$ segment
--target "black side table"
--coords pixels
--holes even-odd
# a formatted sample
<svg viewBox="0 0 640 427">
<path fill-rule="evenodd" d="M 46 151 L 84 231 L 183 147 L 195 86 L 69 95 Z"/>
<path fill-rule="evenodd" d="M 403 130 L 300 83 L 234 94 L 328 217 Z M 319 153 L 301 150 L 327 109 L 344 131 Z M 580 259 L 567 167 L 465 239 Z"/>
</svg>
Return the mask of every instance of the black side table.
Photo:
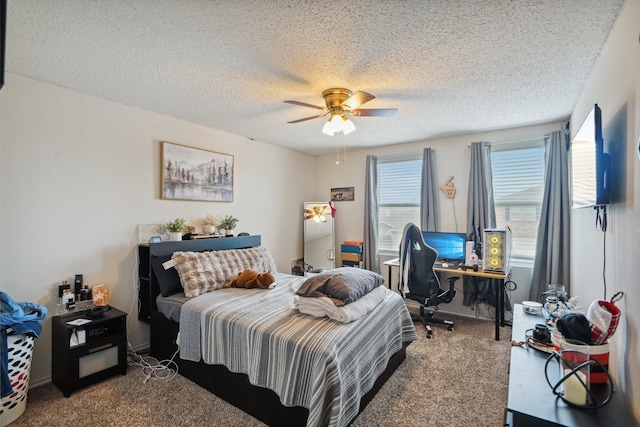
<svg viewBox="0 0 640 427">
<path fill-rule="evenodd" d="M 608 404 L 598 409 L 584 409 L 571 407 L 553 394 L 551 388 L 547 383 L 544 372 L 545 364 L 549 355 L 529 347 L 512 347 L 510 360 L 508 401 L 505 424 L 511 427 L 553 427 L 564 426 L 568 427 L 631 426 L 636 425 L 631 415 L 624 409 L 623 398 L 620 391 L 616 390 Z M 526 331 L 535 327 L 536 323 L 544 323 L 545 319 L 540 315 L 524 314 L 521 304 L 515 304 L 512 331 L 512 340 L 517 341 L 524 340 Z M 598 384 L 593 386 L 595 392 L 606 385 Z"/>
<path fill-rule="evenodd" d="M 73 391 L 119 373 L 125 376 L 127 367 L 127 349 L 126 314 L 113 307 L 101 317 L 94 319 L 88 319 L 85 310 L 52 317 L 52 381 L 63 393 L 68 398 Z M 73 324 L 85 320 L 89 321 L 81 325 Z"/>
</svg>

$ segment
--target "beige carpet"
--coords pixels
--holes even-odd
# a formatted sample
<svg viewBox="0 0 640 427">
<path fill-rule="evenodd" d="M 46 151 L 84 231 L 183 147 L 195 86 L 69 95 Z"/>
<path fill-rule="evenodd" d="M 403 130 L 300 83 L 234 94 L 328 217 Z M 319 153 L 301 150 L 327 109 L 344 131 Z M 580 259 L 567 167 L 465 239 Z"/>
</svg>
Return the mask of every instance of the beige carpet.
<svg viewBox="0 0 640 427">
<path fill-rule="evenodd" d="M 501 328 L 501 341 L 494 341 L 493 322 L 441 315 L 456 322 L 454 332 L 449 332 L 444 327 L 434 326 L 434 337 L 427 341 L 425 331 L 421 324 L 416 323 L 420 339 L 407 348 L 407 358 L 365 409 L 353 422 L 352 426 L 418 426 L 493 427 L 502 426 L 504 409 L 507 402 L 508 375 L 507 371 L 510 351 L 509 328 Z M 150 381 L 143 383 L 144 377 L 139 367 L 130 367 L 127 376 L 119 375 L 77 391 L 67 399 L 52 383 L 29 390 L 26 411 L 11 426 L 180 426 L 263 426 L 260 422 L 179 375 L 170 381 Z"/>
</svg>

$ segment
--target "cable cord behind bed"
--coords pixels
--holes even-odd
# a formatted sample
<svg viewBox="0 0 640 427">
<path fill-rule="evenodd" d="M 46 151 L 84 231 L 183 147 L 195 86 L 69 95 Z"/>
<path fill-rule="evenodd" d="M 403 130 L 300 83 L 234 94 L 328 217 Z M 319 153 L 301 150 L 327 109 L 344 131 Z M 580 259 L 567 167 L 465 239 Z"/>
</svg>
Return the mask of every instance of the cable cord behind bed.
<svg viewBox="0 0 640 427">
<path fill-rule="evenodd" d="M 138 366 L 142 368 L 143 375 L 145 376 L 143 383 L 147 383 L 151 379 L 155 380 L 168 381 L 174 378 L 178 372 L 178 366 L 173 360 L 180 350 L 177 350 L 169 360 L 165 360 L 159 361 L 155 358 L 150 356 L 141 356 L 134 351 L 130 344 L 128 344 L 127 355 L 127 361 L 129 366 Z M 133 272 L 132 282 L 133 286 L 133 296 L 129 312 L 134 313 L 133 309 L 137 301 L 138 311 L 140 310 L 140 302 L 138 297 L 139 285 L 139 278 L 137 274 L 140 261 L 139 256 L 139 252 L 135 249 L 136 263 L 136 267 Z M 131 317 L 127 316 L 127 323 Z"/>
<path fill-rule="evenodd" d="M 130 366 L 138 366 L 142 368 L 142 372 L 145 377 L 143 383 L 147 383 L 151 379 L 155 380 L 168 381 L 174 378 L 178 372 L 178 365 L 173 360 L 180 350 L 177 350 L 169 360 L 166 359 L 159 362 L 156 358 L 149 356 L 142 356 L 138 354 L 129 346 L 127 354 L 128 364 Z"/>
<path fill-rule="evenodd" d="M 138 314 L 141 309 L 141 304 L 139 296 L 139 276 L 138 276 L 140 260 L 139 257 L 139 252 L 136 247 L 134 251 L 136 259 L 135 267 L 133 271 L 132 278 L 132 298 L 130 307 L 129 314 L 134 313 L 133 307 L 137 305 Z M 133 317 L 130 314 L 127 318 L 127 330 L 131 330 L 129 323 Z"/>
</svg>

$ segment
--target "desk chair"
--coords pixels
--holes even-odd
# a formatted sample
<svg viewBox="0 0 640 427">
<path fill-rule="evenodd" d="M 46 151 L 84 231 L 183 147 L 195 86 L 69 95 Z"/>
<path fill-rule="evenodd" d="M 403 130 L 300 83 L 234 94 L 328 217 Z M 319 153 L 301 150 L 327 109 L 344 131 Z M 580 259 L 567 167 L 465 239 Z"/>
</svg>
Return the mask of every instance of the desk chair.
<svg viewBox="0 0 640 427">
<path fill-rule="evenodd" d="M 420 306 L 420 316 L 411 315 L 416 320 L 420 320 L 424 325 L 427 331 L 427 338 L 431 338 L 432 330 L 429 324 L 441 324 L 448 325 L 448 330 L 453 331 L 454 325 L 452 321 L 434 317 L 434 311 L 441 302 L 449 303 L 455 295 L 454 284 L 460 277 L 447 277 L 448 289 L 441 289 L 439 278 L 432 268 L 438 256 L 437 251 L 425 243 L 420 228 L 410 223 L 405 226 L 400 247 L 400 275 L 398 288 L 404 297 L 418 302 Z"/>
</svg>

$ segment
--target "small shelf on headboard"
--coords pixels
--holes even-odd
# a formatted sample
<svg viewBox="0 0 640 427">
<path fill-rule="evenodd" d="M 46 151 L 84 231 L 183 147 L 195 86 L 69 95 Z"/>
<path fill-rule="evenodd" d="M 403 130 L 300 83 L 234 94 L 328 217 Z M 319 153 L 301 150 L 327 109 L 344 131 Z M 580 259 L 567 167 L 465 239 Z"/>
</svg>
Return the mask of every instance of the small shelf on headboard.
<svg viewBox="0 0 640 427">
<path fill-rule="evenodd" d="M 138 256 L 139 261 L 138 270 L 139 287 L 138 292 L 139 306 L 138 319 L 145 322 L 150 323 L 151 315 L 151 311 L 156 308 L 155 300 L 159 293 L 159 289 L 151 267 L 151 261 L 153 257 L 166 256 L 178 251 L 200 252 L 218 250 L 240 249 L 261 246 L 261 235 L 252 235 L 250 236 L 243 236 L 208 239 L 187 240 L 179 241 L 156 243 L 145 243 L 138 246 Z"/>
</svg>

